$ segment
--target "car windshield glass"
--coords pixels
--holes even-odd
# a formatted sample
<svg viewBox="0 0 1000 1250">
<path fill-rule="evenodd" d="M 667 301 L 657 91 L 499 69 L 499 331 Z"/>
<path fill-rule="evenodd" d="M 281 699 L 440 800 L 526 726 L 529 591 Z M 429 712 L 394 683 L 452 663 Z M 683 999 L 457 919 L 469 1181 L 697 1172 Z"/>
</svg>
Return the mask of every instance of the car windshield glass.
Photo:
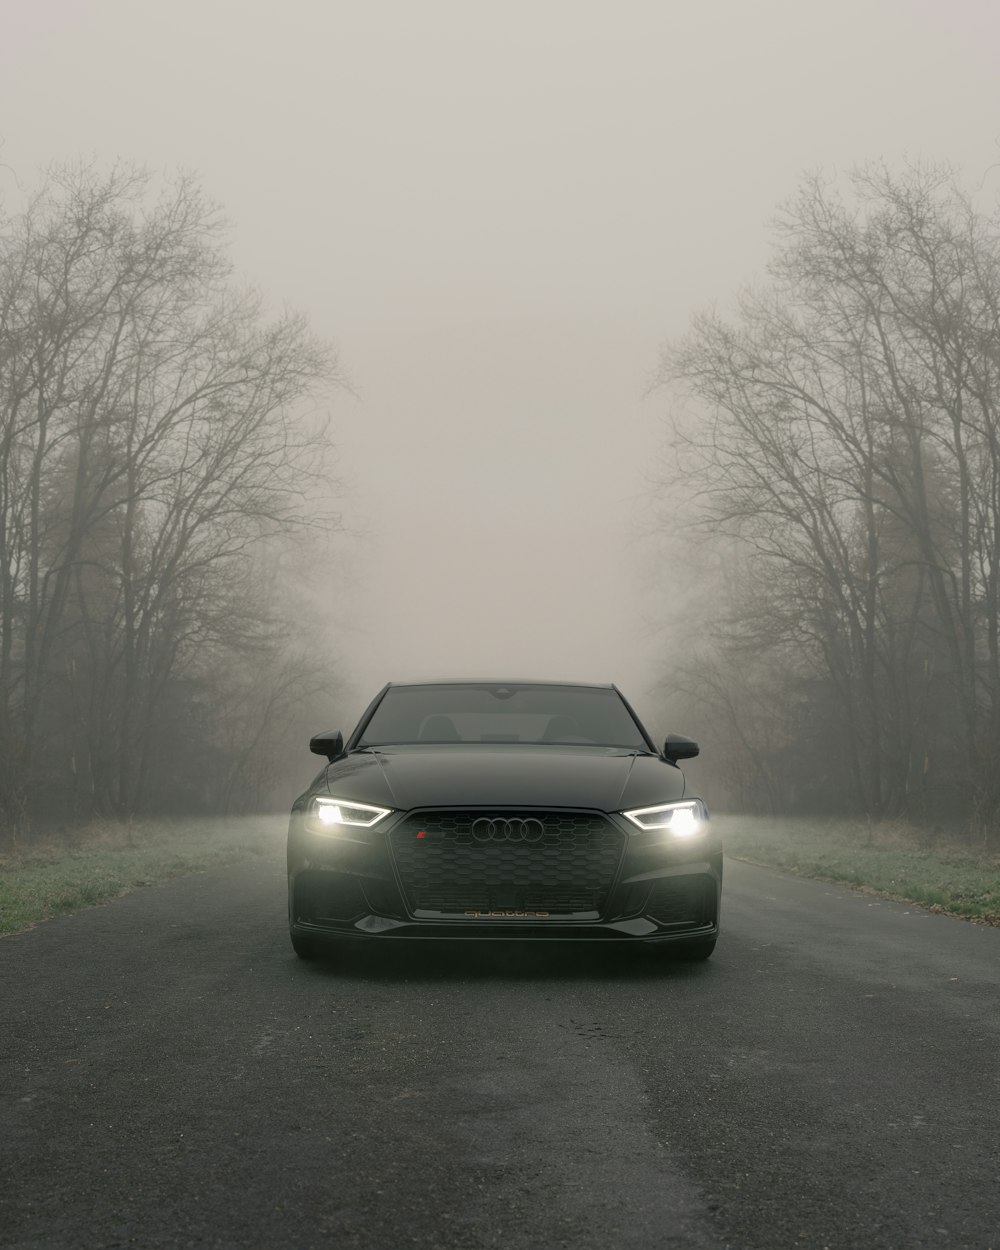
<svg viewBox="0 0 1000 1250">
<path fill-rule="evenodd" d="M 423 743 L 515 743 L 612 746 L 649 751 L 649 745 L 621 697 L 611 688 L 530 684 L 494 685 L 440 684 L 390 687 L 366 726 L 359 746 Z"/>
</svg>

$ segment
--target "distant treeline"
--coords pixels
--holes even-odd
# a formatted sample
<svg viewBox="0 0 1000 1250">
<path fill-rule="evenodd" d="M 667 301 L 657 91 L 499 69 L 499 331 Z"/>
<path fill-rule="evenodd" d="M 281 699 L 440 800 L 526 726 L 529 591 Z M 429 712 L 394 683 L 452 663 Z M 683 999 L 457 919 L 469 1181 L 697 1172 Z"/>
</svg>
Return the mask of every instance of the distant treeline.
<svg viewBox="0 0 1000 1250">
<path fill-rule="evenodd" d="M 1000 216 L 980 210 L 947 170 L 913 167 L 898 175 L 880 167 L 856 171 L 844 196 L 818 178 L 809 178 L 779 216 L 770 285 L 743 293 L 734 317 L 700 316 L 686 339 L 665 352 L 660 379 L 675 389 L 673 499 L 671 528 L 696 563 L 698 592 L 686 602 L 689 647 L 679 646 L 666 684 L 711 741 L 727 803 L 760 811 L 846 811 L 962 826 L 990 839 L 1000 826 Z"/>
<path fill-rule="evenodd" d="M 336 377 L 333 358 L 294 315 L 267 321 L 257 295 L 232 288 L 218 215 L 189 178 L 154 197 L 148 176 L 129 167 L 105 174 L 86 168 L 54 172 L 21 214 L 0 220 L 0 812 L 7 831 L 107 814 L 253 808 L 268 794 L 287 721 L 325 684 L 303 636 L 308 609 L 294 597 L 290 536 L 332 524 L 308 499 L 318 481 L 329 498 L 326 428 L 303 404 Z"/>
</svg>

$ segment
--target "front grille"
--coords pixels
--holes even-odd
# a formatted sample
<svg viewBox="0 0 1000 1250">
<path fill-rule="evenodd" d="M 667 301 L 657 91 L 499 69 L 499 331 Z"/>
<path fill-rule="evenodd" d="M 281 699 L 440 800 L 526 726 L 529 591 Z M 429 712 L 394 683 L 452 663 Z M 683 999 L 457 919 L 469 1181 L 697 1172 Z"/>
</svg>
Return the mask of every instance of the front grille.
<svg viewBox="0 0 1000 1250">
<path fill-rule="evenodd" d="M 571 812 L 525 812 L 440 811 L 415 813 L 390 833 L 390 844 L 410 911 L 460 915 L 471 910 L 482 912 L 513 910 L 596 918 L 603 910 L 616 875 L 624 847 L 624 834 L 600 815 Z"/>
<path fill-rule="evenodd" d="M 645 909 L 647 915 L 661 925 L 684 927 L 699 927 L 712 923 L 715 917 L 716 899 L 716 887 L 713 879 L 703 873 L 662 878 L 653 885 Z"/>
</svg>

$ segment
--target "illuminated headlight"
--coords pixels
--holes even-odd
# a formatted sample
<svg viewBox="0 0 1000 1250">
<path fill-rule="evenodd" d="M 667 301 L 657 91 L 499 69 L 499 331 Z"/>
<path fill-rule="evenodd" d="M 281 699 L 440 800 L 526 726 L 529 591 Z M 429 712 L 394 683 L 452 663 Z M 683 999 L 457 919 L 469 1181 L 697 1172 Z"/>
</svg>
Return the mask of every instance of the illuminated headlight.
<svg viewBox="0 0 1000 1250">
<path fill-rule="evenodd" d="M 704 832 L 707 826 L 707 812 L 698 801 L 685 801 L 626 811 L 621 813 L 642 831 L 652 831 L 663 830 L 671 836 L 681 839 L 695 836 Z"/>
<path fill-rule="evenodd" d="M 335 836 L 340 828 L 346 826 L 370 828 L 390 814 L 391 810 L 332 797 L 316 796 L 311 800 L 306 816 L 306 827 L 311 832 Z"/>
</svg>

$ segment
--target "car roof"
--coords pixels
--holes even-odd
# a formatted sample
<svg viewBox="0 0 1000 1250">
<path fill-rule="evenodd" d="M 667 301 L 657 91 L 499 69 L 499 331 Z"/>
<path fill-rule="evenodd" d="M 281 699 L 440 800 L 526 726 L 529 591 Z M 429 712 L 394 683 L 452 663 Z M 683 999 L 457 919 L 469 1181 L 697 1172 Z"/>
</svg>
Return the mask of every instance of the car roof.
<svg viewBox="0 0 1000 1250">
<path fill-rule="evenodd" d="M 564 681 L 549 679 L 517 679 L 509 678 L 450 678 L 391 681 L 386 684 L 390 687 L 399 686 L 429 686 L 452 685 L 483 686 L 567 686 L 600 689 L 614 689 L 613 683 L 582 682 L 576 681 Z"/>
</svg>

